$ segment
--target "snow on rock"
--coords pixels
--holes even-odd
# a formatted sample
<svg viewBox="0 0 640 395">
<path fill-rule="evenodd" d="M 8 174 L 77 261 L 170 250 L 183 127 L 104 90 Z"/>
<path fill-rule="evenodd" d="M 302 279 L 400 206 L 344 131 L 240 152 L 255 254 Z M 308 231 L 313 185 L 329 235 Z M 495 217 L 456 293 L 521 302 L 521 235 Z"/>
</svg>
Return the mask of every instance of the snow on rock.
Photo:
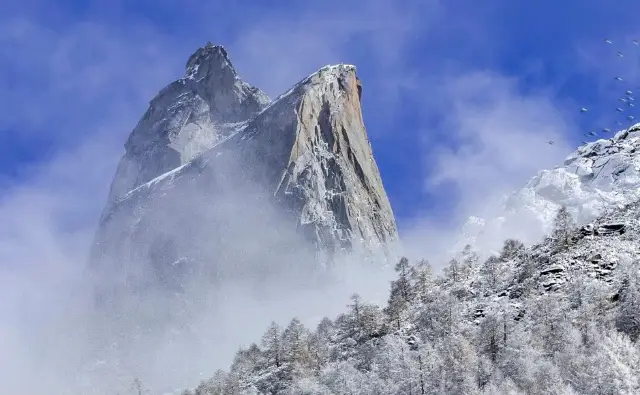
<svg viewBox="0 0 640 395">
<path fill-rule="evenodd" d="M 539 269 L 540 291 L 558 291 L 565 283 L 569 281 L 573 273 L 581 272 L 594 279 L 610 282 L 614 271 L 619 264 L 637 262 L 640 258 L 640 251 L 637 246 L 637 242 L 640 231 L 640 205 L 637 201 L 615 209 L 584 226 L 574 233 L 570 247 L 560 250 L 550 247 L 553 243 L 548 239 L 539 245 L 535 246 L 532 250 L 538 261 L 548 262 Z M 545 255 L 548 259 L 539 259 Z"/>
<path fill-rule="evenodd" d="M 367 253 L 387 250 L 397 239 L 395 219 L 374 159 L 362 117 L 360 102 L 362 88 L 353 66 L 340 64 L 324 67 L 303 80 L 272 102 L 258 90 L 247 85 L 239 79 L 222 47 L 207 45 L 196 52 L 188 61 L 186 77 L 164 89 L 151 103 L 150 109 L 129 137 L 126 154 L 119 166 L 95 241 L 92 261 L 97 262 L 115 262 L 133 272 L 137 261 L 147 262 L 157 246 L 172 245 L 175 251 L 164 252 L 174 260 L 176 256 L 203 261 L 211 261 L 199 244 L 205 244 L 218 260 L 222 252 L 218 247 L 243 236 L 249 225 L 259 234 L 254 238 L 274 237 L 273 246 L 284 240 L 293 245 L 299 242 L 292 232 L 314 245 L 315 250 L 331 255 L 357 250 Z M 226 260 L 243 261 L 250 252 L 241 251 Z M 275 207 L 278 214 L 270 212 Z"/>
<path fill-rule="evenodd" d="M 188 60 L 184 77 L 168 85 L 151 101 L 148 109 L 129 137 L 125 145 L 126 152 L 120 162 L 112 184 L 107 206 L 107 210 L 114 202 L 136 187 L 149 181 L 158 176 L 187 163 L 236 131 L 238 127 L 268 105 L 270 100 L 264 93 L 242 81 L 230 61 L 224 48 L 209 43 L 195 52 Z"/>
<path fill-rule="evenodd" d="M 517 237 L 528 243 L 535 242 L 550 232 L 557 211 L 561 205 L 566 205 L 579 224 L 585 224 L 613 209 L 619 208 L 640 198 L 640 123 L 619 132 L 613 138 L 594 141 L 583 145 L 565 159 L 564 165 L 551 170 L 543 170 L 519 190 L 507 198 L 504 204 L 504 215 L 499 218 L 485 221 L 484 225 L 478 226 L 478 218 L 469 218 L 463 234 L 465 240 L 487 245 L 492 245 L 507 237 Z"/>
</svg>

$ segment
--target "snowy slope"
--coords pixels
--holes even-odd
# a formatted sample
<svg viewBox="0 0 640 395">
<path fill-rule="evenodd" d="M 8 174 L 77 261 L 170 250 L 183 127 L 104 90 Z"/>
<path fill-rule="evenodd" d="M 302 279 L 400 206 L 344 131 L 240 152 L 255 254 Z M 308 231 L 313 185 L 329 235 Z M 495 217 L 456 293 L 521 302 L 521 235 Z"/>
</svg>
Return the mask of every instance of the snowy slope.
<svg viewBox="0 0 640 395">
<path fill-rule="evenodd" d="M 537 241 L 550 231 L 555 214 L 561 205 L 566 205 L 579 223 L 584 224 L 613 209 L 619 208 L 640 198 L 640 123 L 619 132 L 609 139 L 602 139 L 582 145 L 566 158 L 563 165 L 551 170 L 542 171 L 519 190 L 507 198 L 504 204 L 504 215 L 498 218 L 487 220 L 474 217 L 469 219 L 464 230 L 466 242 L 473 241 L 480 245 L 492 246 L 507 237 L 517 237 L 528 243 Z"/>
</svg>

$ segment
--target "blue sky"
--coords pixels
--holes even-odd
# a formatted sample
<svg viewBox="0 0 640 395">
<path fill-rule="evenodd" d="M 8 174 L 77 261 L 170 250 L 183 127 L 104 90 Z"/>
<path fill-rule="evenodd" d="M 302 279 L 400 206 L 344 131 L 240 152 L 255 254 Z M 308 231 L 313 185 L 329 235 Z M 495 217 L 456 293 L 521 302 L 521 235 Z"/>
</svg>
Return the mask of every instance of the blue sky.
<svg viewBox="0 0 640 395">
<path fill-rule="evenodd" d="M 583 131 L 612 125 L 618 92 L 612 78 L 619 73 L 634 80 L 640 48 L 632 45 L 640 3 L 627 0 L 613 3 L 597 0 L 559 2 L 548 0 L 532 2 L 501 0 L 480 3 L 468 0 L 399 0 L 297 2 L 215 1 L 14 1 L 0 0 L 0 89 L 0 200 L 20 199 L 25 190 L 58 197 L 49 215 L 73 223 L 91 223 L 100 209 L 124 141 L 155 92 L 182 74 L 187 56 L 208 40 L 225 46 L 244 79 L 274 96 L 326 63 L 355 63 L 364 85 L 364 115 L 376 157 L 401 228 L 407 229 L 422 221 L 451 223 L 479 209 L 478 197 L 496 193 L 496 197 L 522 184 L 537 171 L 557 163 L 584 138 Z M 581 105 L 591 109 L 586 115 L 577 113 Z M 615 44 L 607 46 L 602 39 L 609 36 Z M 624 50 L 625 58 L 615 57 L 616 50 Z M 553 147 L 546 144 L 548 139 L 559 140 Z"/>
</svg>

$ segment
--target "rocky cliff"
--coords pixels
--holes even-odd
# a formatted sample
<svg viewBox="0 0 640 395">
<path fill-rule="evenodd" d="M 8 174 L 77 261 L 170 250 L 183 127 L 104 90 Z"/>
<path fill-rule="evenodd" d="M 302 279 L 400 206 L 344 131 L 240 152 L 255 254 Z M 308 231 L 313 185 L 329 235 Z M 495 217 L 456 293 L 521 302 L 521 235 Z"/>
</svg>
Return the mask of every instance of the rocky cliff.
<svg viewBox="0 0 640 395">
<path fill-rule="evenodd" d="M 132 189 L 190 161 L 236 131 L 237 128 L 264 108 L 271 100 L 258 89 L 242 81 L 230 61 L 223 47 L 208 44 L 192 55 L 187 62 L 185 76 L 167 86 L 151 101 L 148 109 L 130 135 L 125 145 L 126 152 L 120 162 L 112 184 L 107 207 Z"/>
<path fill-rule="evenodd" d="M 208 44 L 189 57 L 185 76 L 167 86 L 151 102 L 149 108 L 127 141 L 96 236 L 92 259 L 94 268 L 119 273 L 120 279 L 153 278 L 166 283 L 175 282 L 181 267 L 203 267 L 217 275 L 223 270 L 222 260 L 236 269 L 253 261 L 270 261 L 263 255 L 298 257 L 299 246 L 310 245 L 310 249 L 330 256 L 341 251 L 385 251 L 397 238 L 395 220 L 367 137 L 360 106 L 362 87 L 354 66 L 346 65 L 327 66 L 301 81 L 274 101 L 239 78 L 223 47 Z"/>
</svg>

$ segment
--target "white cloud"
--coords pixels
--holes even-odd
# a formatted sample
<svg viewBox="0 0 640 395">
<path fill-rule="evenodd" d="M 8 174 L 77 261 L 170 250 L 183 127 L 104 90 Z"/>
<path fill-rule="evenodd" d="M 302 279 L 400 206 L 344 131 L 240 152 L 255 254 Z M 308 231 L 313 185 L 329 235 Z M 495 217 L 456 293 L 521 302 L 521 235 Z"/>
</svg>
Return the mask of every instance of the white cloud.
<svg viewBox="0 0 640 395">
<path fill-rule="evenodd" d="M 118 31 L 93 23 L 73 23 L 61 28 L 54 28 L 20 17 L 7 16 L 0 20 L 0 65 L 3 71 L 0 87 L 5 94 L 0 97 L 0 105 L 4 109 L 0 114 L 0 129 L 25 134 L 35 131 L 52 135 L 57 141 L 70 137 L 76 139 L 91 136 L 95 128 L 115 122 L 133 123 L 142 111 L 148 99 L 165 83 L 175 77 L 177 60 L 172 57 L 170 47 L 160 47 L 159 42 L 167 40 L 150 32 L 143 27 L 132 28 L 127 31 Z M 115 128 L 111 132 L 115 139 L 123 142 L 127 128 L 119 130 Z"/>
<path fill-rule="evenodd" d="M 377 78 L 366 82 L 368 89 L 375 89 L 389 98 L 409 71 L 404 67 L 409 42 L 428 30 L 432 21 L 440 15 L 440 6 L 437 0 L 420 1 L 412 0 L 395 1 L 384 0 L 348 3 L 333 1 L 314 4 L 295 15 L 266 13 L 264 17 L 256 19 L 229 45 L 231 56 L 236 60 L 242 74 L 250 81 L 263 89 L 270 95 L 276 95 L 286 90 L 293 84 L 326 64 L 335 63 L 355 63 L 358 58 L 366 58 L 371 61 L 367 66 L 373 70 Z M 340 12 L 332 12 L 336 8 Z"/>
<path fill-rule="evenodd" d="M 472 215 L 492 220 L 503 214 L 502 205 L 505 197 L 525 185 L 527 181 L 541 170 L 559 165 L 573 149 L 568 137 L 576 129 L 563 107 L 555 103 L 547 91 L 523 92 L 519 90 L 518 80 L 488 71 L 468 71 L 442 77 L 430 87 L 434 95 L 423 103 L 425 114 L 439 113 L 442 118 L 438 127 L 425 131 L 422 159 L 425 171 L 424 191 L 442 200 L 451 208 L 451 215 L 443 219 L 433 209 L 424 217 L 415 221 L 406 233 L 407 253 L 414 257 L 427 256 L 437 267 L 446 263 L 461 241 L 461 228 Z M 493 235 L 484 235 L 492 249 L 509 236 L 496 230 Z"/>
<path fill-rule="evenodd" d="M 465 215 L 474 212 L 484 216 L 488 203 L 495 204 L 505 194 L 520 186 L 540 170 L 559 164 L 572 149 L 566 138 L 572 128 L 561 111 L 544 93 L 523 94 L 517 91 L 517 80 L 486 72 L 472 72 L 463 76 L 455 77 L 445 82 L 442 97 L 446 98 L 447 109 L 443 128 L 453 142 L 453 146 L 438 148 L 435 157 L 429 161 L 429 166 L 435 166 L 427 180 L 427 188 L 432 190 L 444 182 L 453 182 L 461 195 L 458 207 Z M 547 143 L 553 141 L 553 146 Z"/>
</svg>

